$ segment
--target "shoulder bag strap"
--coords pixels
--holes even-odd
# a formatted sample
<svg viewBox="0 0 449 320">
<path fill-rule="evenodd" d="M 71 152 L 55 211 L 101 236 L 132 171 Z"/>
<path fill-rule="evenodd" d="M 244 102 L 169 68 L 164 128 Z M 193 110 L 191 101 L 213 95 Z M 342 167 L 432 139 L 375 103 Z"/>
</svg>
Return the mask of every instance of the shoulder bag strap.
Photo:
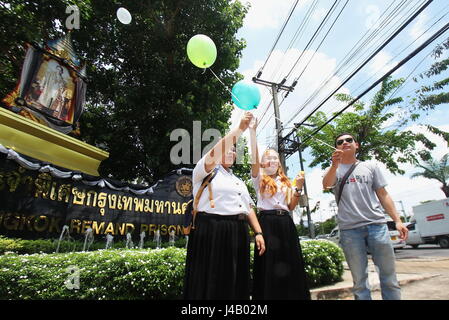
<svg viewBox="0 0 449 320">
<path fill-rule="evenodd" d="M 197 207 L 201 196 L 205 188 L 209 185 L 212 180 L 216 175 L 218 171 L 218 170 L 217 166 L 203 181 L 202 184 L 199 189 L 194 200 L 193 207 L 193 212 L 194 216 L 196 215 L 197 211 Z M 210 199 L 211 201 L 211 192 L 209 197 Z M 213 199 L 210 206 L 213 207 L 212 205 Z"/>
<path fill-rule="evenodd" d="M 342 194 L 344 186 L 346 185 L 346 181 L 351 173 L 352 173 L 357 165 L 358 165 L 359 161 L 356 161 L 350 168 L 343 177 L 341 182 L 340 183 L 340 187 L 337 196 L 337 205 L 339 204 Z"/>
</svg>

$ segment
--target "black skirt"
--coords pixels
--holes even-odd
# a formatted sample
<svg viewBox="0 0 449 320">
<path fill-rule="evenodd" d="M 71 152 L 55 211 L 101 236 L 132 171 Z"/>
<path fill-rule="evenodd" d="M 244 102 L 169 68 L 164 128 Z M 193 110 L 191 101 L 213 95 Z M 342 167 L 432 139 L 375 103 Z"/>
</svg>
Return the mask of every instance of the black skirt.
<svg viewBox="0 0 449 320">
<path fill-rule="evenodd" d="M 253 283 L 253 298 L 256 300 L 310 300 L 310 292 L 307 283 L 301 248 L 299 242 L 297 231 L 292 219 L 288 213 L 283 215 L 270 215 L 262 213 L 259 218 L 259 222 L 263 232 L 266 248 L 266 252 L 260 257 L 255 246 L 254 258 Z"/>
<path fill-rule="evenodd" d="M 190 233 L 187 251 L 184 291 L 184 298 L 191 300 L 226 300 L 230 299 L 237 300 L 249 300 L 250 283 L 250 253 L 248 226 L 246 218 L 241 220 L 242 216 L 223 216 L 212 214 L 203 214 L 199 213 L 196 218 L 194 230 Z"/>
</svg>

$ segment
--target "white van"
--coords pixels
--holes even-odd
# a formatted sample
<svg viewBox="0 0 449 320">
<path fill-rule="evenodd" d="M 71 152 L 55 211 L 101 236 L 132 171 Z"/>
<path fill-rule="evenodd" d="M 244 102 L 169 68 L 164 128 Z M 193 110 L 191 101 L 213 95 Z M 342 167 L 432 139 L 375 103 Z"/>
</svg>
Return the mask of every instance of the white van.
<svg viewBox="0 0 449 320">
<path fill-rule="evenodd" d="M 449 248 L 449 199 L 442 199 L 444 200 L 433 201 L 413 207 L 415 221 L 406 225 L 409 230 L 409 236 L 406 243 L 416 249 L 420 244 L 439 244 L 441 248 Z"/>
</svg>

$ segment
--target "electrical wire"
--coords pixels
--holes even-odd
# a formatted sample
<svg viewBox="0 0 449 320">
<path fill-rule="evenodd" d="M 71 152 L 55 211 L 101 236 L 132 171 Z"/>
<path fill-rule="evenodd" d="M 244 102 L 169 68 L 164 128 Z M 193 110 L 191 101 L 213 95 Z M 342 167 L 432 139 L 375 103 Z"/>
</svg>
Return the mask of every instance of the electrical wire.
<svg viewBox="0 0 449 320">
<path fill-rule="evenodd" d="M 402 24 L 400 28 L 389 37 L 374 53 L 370 55 L 370 57 L 360 66 L 354 71 L 353 71 L 349 77 L 343 81 L 341 85 L 330 94 L 327 97 L 327 98 L 316 107 L 302 120 L 301 120 L 300 124 L 304 123 L 314 113 L 326 102 L 341 88 L 351 79 L 370 61 L 387 45 L 404 29 L 433 1 L 429 0 L 416 12 L 404 23 Z M 300 113 L 298 111 L 287 123 L 287 125 L 292 122 L 295 117 Z"/>
<path fill-rule="evenodd" d="M 316 53 L 319 49 L 337 21 L 341 14 L 345 8 L 349 1 L 349 0 L 346 1 L 346 2 L 340 11 L 327 32 L 321 41 L 316 49 L 315 49 L 313 54 L 298 77 L 296 77 L 295 81 L 298 81 L 304 73 L 305 71 L 308 67 L 310 63 L 313 59 Z"/>
<path fill-rule="evenodd" d="M 259 72 L 263 71 L 263 70 L 267 63 L 270 57 L 280 38 L 294 11 L 299 1 L 300 0 L 296 0 L 292 7 L 291 8 L 289 13 L 279 33 L 278 34 L 276 39 L 272 47 L 264 64 L 260 70 L 259 71 Z"/>
<path fill-rule="evenodd" d="M 332 74 L 328 75 L 326 79 L 323 84 L 318 87 L 309 97 L 303 104 L 295 116 L 301 112 L 308 105 L 320 94 L 332 79 L 340 74 L 343 70 L 348 69 L 350 61 L 354 59 L 360 53 L 363 48 L 368 47 L 368 43 L 379 33 L 382 28 L 390 23 L 388 20 L 395 16 L 401 10 L 404 5 L 404 0 L 396 6 L 391 13 L 382 20 L 381 19 L 388 11 L 391 7 L 393 3 L 383 12 L 379 19 L 381 21 L 379 24 L 365 40 L 361 43 L 362 39 L 374 28 L 372 26 L 359 40 L 353 47 L 346 56 L 348 57 L 339 64 L 336 68 L 336 71 Z M 357 48 L 357 46 L 360 42 L 360 44 Z M 354 64 L 356 60 L 351 64 Z"/>
<path fill-rule="evenodd" d="M 397 12 L 400 7 L 400 6 L 404 5 L 405 0 L 402 0 L 402 1 L 389 15 L 384 21 L 393 16 Z M 369 31 L 369 29 L 365 34 L 353 47 L 350 52 L 356 47 L 357 43 L 359 43 L 365 36 Z M 385 15 L 385 14 L 392 5 L 393 3 L 382 13 L 381 17 Z M 272 100 L 265 111 L 263 116 L 265 116 L 266 112 L 271 105 L 272 102 Z M 263 130 L 270 120 L 271 120 L 272 116 L 270 118 L 265 124 L 262 128 Z M 333 76 L 331 75 L 327 81 L 326 84 Z M 362 46 L 366 44 L 366 40 L 365 42 L 360 45 Z M 281 105 L 285 99 L 286 95 L 280 104 Z M 328 34 L 330 32 L 331 28 L 328 30 Z M 323 42 L 325 38 L 324 37 L 321 43 Z M 334 24 L 335 22 L 337 20 L 334 20 Z M 319 45 L 317 49 L 320 47 Z M 330 11 L 329 9 L 328 14 Z M 343 63 L 342 68 L 344 65 Z M 345 5 L 346 6 L 347 2 Z M 322 23 L 323 24 L 324 20 Z"/>
<path fill-rule="evenodd" d="M 315 39 L 327 20 L 329 16 L 333 11 L 335 6 L 340 0 L 335 0 L 332 6 L 328 11 L 322 22 L 320 24 L 317 29 L 314 33 L 304 49 L 301 53 L 300 55 L 291 69 L 285 78 L 288 79 L 288 78 L 302 57 L 305 51 L 306 52 L 307 51 L 311 44 Z"/>
<path fill-rule="evenodd" d="M 406 63 L 434 41 L 447 31 L 449 30 L 449 23 L 447 23 L 422 44 L 401 61 L 365 90 L 361 94 L 355 98 L 346 106 L 341 110 L 335 114 L 323 124 L 317 128 L 310 134 L 304 139 L 303 138 L 298 147 L 299 147 L 309 140 L 312 136 L 316 134 L 346 110 L 367 93 L 370 91 L 388 77 L 403 65 Z"/>
<path fill-rule="evenodd" d="M 327 22 L 329 18 L 338 6 L 341 0 L 336 0 L 332 6 L 329 10 L 312 37 L 293 66 L 290 71 L 284 79 L 287 79 L 301 58 L 303 54 L 310 46 L 316 38 L 319 33 L 322 29 L 322 28 Z M 323 38 L 318 46 L 317 51 L 324 41 L 343 11 L 349 1 L 347 0 L 340 12 Z M 273 100 L 271 100 L 264 113 L 262 117 L 259 121 L 261 123 L 268 110 L 272 104 Z M 312 11 L 315 7 L 315 1 L 309 9 L 308 14 L 306 14 L 306 17 L 310 17 Z M 274 115 L 274 112 L 262 127 L 262 131 Z M 306 67 L 307 68 L 314 56 L 314 54 L 311 59 L 310 58 L 307 64 Z M 280 106 L 283 102 L 288 94 L 287 92 L 283 99 L 279 105 Z M 282 70 L 278 66 L 275 70 Z M 293 43 L 292 39 L 289 46 Z M 300 27 L 301 28 L 302 24 Z M 285 52 L 284 55 L 285 57 Z"/>
</svg>

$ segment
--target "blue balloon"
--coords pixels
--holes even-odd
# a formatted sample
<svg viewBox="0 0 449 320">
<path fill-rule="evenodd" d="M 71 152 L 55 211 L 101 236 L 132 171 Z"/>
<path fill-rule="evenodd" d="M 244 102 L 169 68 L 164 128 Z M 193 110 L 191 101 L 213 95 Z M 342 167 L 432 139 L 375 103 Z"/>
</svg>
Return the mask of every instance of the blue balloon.
<svg viewBox="0 0 449 320">
<path fill-rule="evenodd" d="M 254 83 L 241 80 L 234 85 L 232 89 L 232 101 L 240 108 L 244 110 L 249 110 L 257 108 L 260 102 L 261 98 L 259 88 Z"/>
</svg>

